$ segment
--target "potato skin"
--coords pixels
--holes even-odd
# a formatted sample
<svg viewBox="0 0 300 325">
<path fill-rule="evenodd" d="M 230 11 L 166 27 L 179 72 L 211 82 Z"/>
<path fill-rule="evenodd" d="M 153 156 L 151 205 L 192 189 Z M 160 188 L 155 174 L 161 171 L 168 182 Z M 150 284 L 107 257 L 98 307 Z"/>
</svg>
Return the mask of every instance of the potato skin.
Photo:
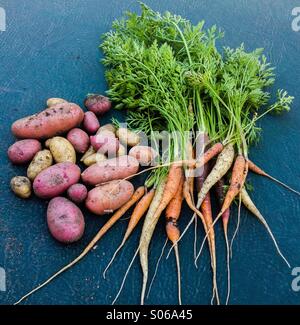
<svg viewBox="0 0 300 325">
<path fill-rule="evenodd" d="M 119 143 L 119 148 L 117 154 L 117 156 L 120 156 L 127 155 L 127 151 L 124 145 L 120 144 Z"/>
<path fill-rule="evenodd" d="M 70 142 L 66 139 L 62 137 L 57 136 L 57 137 L 52 138 L 49 143 L 49 148 L 54 159 L 56 163 L 69 162 L 76 163 L 76 153 L 74 148 Z"/>
<path fill-rule="evenodd" d="M 67 103 L 68 102 L 64 99 L 60 98 L 49 98 L 47 101 L 47 107 L 51 107 L 56 105 L 59 104 L 63 103 Z"/>
<path fill-rule="evenodd" d="M 107 157 L 104 155 L 100 153 L 95 153 L 87 157 L 83 160 L 83 162 L 86 166 L 90 166 L 98 162 L 102 161 L 107 160 Z"/>
<path fill-rule="evenodd" d="M 16 176 L 11 179 L 10 185 L 12 190 L 15 194 L 21 198 L 29 198 L 31 195 L 31 184 L 30 180 L 26 177 L 22 176 Z"/>
<path fill-rule="evenodd" d="M 141 140 L 139 135 L 136 133 L 127 129 L 128 128 L 119 128 L 116 132 L 116 136 L 119 138 L 120 142 L 126 145 L 131 146 L 135 146 L 139 144 Z"/>
<path fill-rule="evenodd" d="M 88 110 L 93 112 L 97 115 L 102 115 L 107 112 L 111 108 L 111 104 L 110 100 L 106 97 L 98 94 L 92 94 L 88 96 L 87 97 L 84 103 L 84 104 Z"/>
<path fill-rule="evenodd" d="M 83 126 L 86 131 L 91 134 L 95 134 L 100 127 L 100 124 L 96 115 L 92 112 L 85 112 L 84 115 Z"/>
<path fill-rule="evenodd" d="M 98 134 L 104 131 L 109 131 L 115 134 L 116 132 L 116 127 L 112 124 L 106 124 L 102 126 L 98 129 L 98 130 L 96 134 Z"/>
<path fill-rule="evenodd" d="M 76 152 L 81 153 L 85 153 L 89 147 L 89 144 L 90 142 L 88 134 L 82 130 L 78 128 L 73 128 L 75 129 L 70 130 L 67 135 L 67 139 L 73 146 Z"/>
<path fill-rule="evenodd" d="M 129 200 L 133 194 L 134 190 L 133 185 L 129 182 L 125 180 L 121 181 L 115 180 L 97 187 L 88 192 L 88 196 L 86 200 L 86 207 L 92 212 L 98 215 L 102 215 L 110 213 L 114 211 L 119 208 Z"/>
<path fill-rule="evenodd" d="M 148 146 L 135 146 L 131 148 L 129 152 L 129 155 L 136 158 L 139 162 L 141 166 L 147 166 L 154 160 L 157 155 L 157 154 L 154 149 Z"/>
<path fill-rule="evenodd" d="M 119 141 L 111 131 L 106 130 L 94 136 L 91 136 L 90 139 L 91 144 L 96 152 L 104 154 L 107 154 L 109 158 L 115 157 L 117 154 L 119 147 Z"/>
<path fill-rule="evenodd" d="M 51 166 L 53 162 L 53 158 L 51 153 L 49 150 L 45 149 L 38 152 L 36 154 L 30 164 L 27 170 L 27 177 L 31 180 L 33 181 L 38 174 L 45 169 Z"/>
<path fill-rule="evenodd" d="M 139 164 L 137 160 L 133 157 L 126 155 L 120 157 L 109 159 L 92 165 L 85 170 L 82 174 L 82 178 L 83 182 L 89 185 L 95 185 L 114 180 L 121 179 L 125 178 L 136 173 L 139 168 Z"/>
<path fill-rule="evenodd" d="M 9 148 L 7 153 L 10 160 L 13 164 L 24 164 L 32 160 L 36 153 L 41 150 L 41 144 L 38 140 L 34 139 L 27 139 L 25 140 L 21 140 L 16 142 L 12 145 Z"/>
<path fill-rule="evenodd" d="M 52 199 L 49 203 L 47 210 L 47 222 L 49 230 L 53 237 L 57 240 L 63 243 L 72 243 L 78 241 L 82 236 L 84 232 L 85 227 L 85 223 L 83 215 L 79 208 L 72 202 L 67 199 L 63 197 L 57 197 Z"/>
<path fill-rule="evenodd" d="M 67 191 L 68 196 L 70 199 L 72 201 L 76 203 L 80 203 L 84 201 L 86 199 L 88 191 L 85 185 L 77 183 L 69 187 Z"/>
<path fill-rule="evenodd" d="M 65 162 L 63 163 L 59 163 L 49 167 L 38 174 L 34 180 L 33 184 L 33 188 L 34 192 L 38 197 L 46 199 L 55 197 L 59 195 L 68 189 L 72 185 L 78 182 L 80 178 L 80 169 L 77 165 L 70 162 Z"/>
<path fill-rule="evenodd" d="M 46 139 L 62 133 L 66 132 L 75 127 L 81 123 L 84 117 L 84 113 L 81 108 L 77 105 L 73 103 L 61 103 L 46 109 L 41 112 L 18 120 L 13 123 L 11 129 L 13 134 L 18 138 L 23 138 Z"/>
</svg>

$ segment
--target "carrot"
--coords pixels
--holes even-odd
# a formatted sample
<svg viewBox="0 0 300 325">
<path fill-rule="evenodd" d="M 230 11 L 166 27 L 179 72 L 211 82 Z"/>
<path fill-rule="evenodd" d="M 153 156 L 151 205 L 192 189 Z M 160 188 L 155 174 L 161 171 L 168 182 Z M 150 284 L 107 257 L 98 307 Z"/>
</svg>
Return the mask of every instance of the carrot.
<svg viewBox="0 0 300 325">
<path fill-rule="evenodd" d="M 178 188 L 180 181 L 180 176 L 182 172 L 181 166 L 174 164 L 170 168 L 168 176 L 165 185 L 163 183 L 163 193 L 160 201 L 154 213 L 149 210 L 146 216 L 143 227 L 140 239 L 140 261 L 143 273 L 143 282 L 141 296 L 141 303 L 143 306 L 148 277 L 148 255 L 149 245 L 155 228 L 160 216 L 162 212 L 167 206 L 171 200 L 174 196 Z"/>
<path fill-rule="evenodd" d="M 238 195 L 244 184 L 246 177 L 248 169 L 248 165 L 246 159 L 242 155 L 238 155 L 235 161 L 233 168 L 231 177 L 230 186 L 226 194 L 221 210 L 211 226 L 208 231 L 202 243 L 201 247 L 197 256 L 196 260 L 199 258 L 205 242 L 213 228 L 215 224 L 220 218 L 223 214 L 230 206 L 236 195 Z M 214 170 L 215 170 L 218 163 L 218 159 L 213 170 L 208 177 L 213 174 Z M 215 180 L 215 183 L 224 176 L 223 174 L 219 179 Z M 216 176 L 217 179 L 220 176 Z M 206 182 L 208 178 L 204 181 Z M 218 158 L 219 159 L 220 155 Z"/>
<path fill-rule="evenodd" d="M 269 226 L 267 222 L 260 212 L 251 199 L 245 188 L 243 187 L 241 191 L 241 199 L 245 207 L 261 222 L 266 229 L 270 236 L 275 246 L 278 253 L 282 258 L 288 266 L 289 268 L 291 267 L 289 263 L 282 253 Z"/>
<path fill-rule="evenodd" d="M 153 189 L 146 194 L 142 197 L 142 198 L 137 204 L 130 218 L 126 232 L 120 245 L 115 252 L 112 257 L 110 261 L 105 269 L 103 273 L 103 277 L 105 278 L 106 273 L 113 262 L 116 256 L 121 249 L 125 244 L 127 240 L 137 225 L 140 220 L 148 209 L 151 203 L 155 193 L 155 189 Z"/>
<path fill-rule="evenodd" d="M 199 209 L 208 192 L 216 183 L 218 181 L 227 173 L 233 162 L 234 156 L 234 149 L 233 145 L 229 144 L 224 147 L 224 148 L 218 157 L 215 165 L 210 173 L 207 177 L 200 191 L 198 194 L 197 208 Z"/>
<path fill-rule="evenodd" d="M 242 156 L 244 155 L 239 154 L 236 159 L 233 167 L 231 179 L 230 184 L 230 186 L 226 194 L 221 210 L 220 215 L 222 215 L 230 206 L 235 197 L 238 195 L 243 186 L 246 179 L 248 168 L 248 163 L 244 157 Z"/>
<path fill-rule="evenodd" d="M 40 285 L 25 295 L 14 304 L 19 304 L 19 303 L 40 289 L 45 286 L 58 276 L 76 264 L 84 257 L 88 254 L 88 253 L 94 246 L 107 232 L 139 199 L 144 195 L 145 189 L 143 186 L 138 188 L 127 203 L 126 203 L 114 213 L 106 223 L 102 227 L 96 235 L 92 240 L 86 247 L 80 255 L 71 262 L 61 269 Z"/>
<path fill-rule="evenodd" d="M 227 256 L 226 261 L 227 259 L 227 290 L 226 305 L 228 304 L 230 295 L 231 288 L 230 281 L 231 283 L 230 277 L 231 279 L 230 264 L 230 253 L 228 237 L 228 226 L 230 214 L 230 208 L 228 208 L 222 215 L 223 228 L 225 240 Z M 224 199 L 224 180 L 223 178 L 217 182 L 215 188 L 220 207 L 221 209 Z"/>
<path fill-rule="evenodd" d="M 255 164 L 252 161 L 248 160 L 248 164 L 249 170 L 257 174 L 268 178 L 279 184 L 289 190 L 298 195 L 300 195 L 300 192 L 296 190 L 295 190 L 289 186 L 279 180 L 268 174 L 263 170 Z"/>
<path fill-rule="evenodd" d="M 175 245 L 174 248 L 175 255 L 177 268 L 178 286 L 178 294 L 179 304 L 182 305 L 181 292 L 181 281 L 180 262 L 178 246 L 177 242 L 180 236 L 180 231 L 177 222 L 180 216 L 183 198 L 183 188 L 184 178 L 182 173 L 181 175 L 181 179 L 179 187 L 177 192 L 168 205 L 166 209 L 166 229 L 167 235 L 170 241 Z"/>
</svg>

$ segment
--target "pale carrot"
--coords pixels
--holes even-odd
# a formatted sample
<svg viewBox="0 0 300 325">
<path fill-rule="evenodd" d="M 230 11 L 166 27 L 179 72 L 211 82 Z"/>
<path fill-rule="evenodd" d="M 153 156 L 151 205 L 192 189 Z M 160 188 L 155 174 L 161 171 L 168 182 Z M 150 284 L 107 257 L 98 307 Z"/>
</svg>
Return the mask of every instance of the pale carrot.
<svg viewBox="0 0 300 325">
<path fill-rule="evenodd" d="M 118 253 L 122 248 L 125 244 L 127 240 L 137 225 L 140 220 L 148 209 L 151 203 L 155 193 L 155 189 L 151 189 L 148 193 L 145 194 L 137 204 L 130 218 L 125 234 L 121 243 L 113 255 L 110 261 L 105 269 L 103 273 L 103 277 L 105 278 L 106 273 L 113 262 Z"/>
<path fill-rule="evenodd" d="M 282 258 L 288 266 L 290 269 L 290 265 L 289 263 L 282 253 L 269 226 L 267 222 L 263 216 L 253 202 L 250 197 L 245 188 L 244 187 L 241 191 L 241 198 L 243 203 L 248 210 L 261 222 L 266 229 L 270 236 L 275 246 L 278 253 Z"/>
<path fill-rule="evenodd" d="M 145 189 L 143 186 L 138 188 L 127 203 L 126 203 L 114 213 L 106 223 L 102 227 L 96 235 L 92 240 L 86 247 L 80 255 L 71 262 L 61 269 L 40 285 L 25 295 L 14 304 L 19 304 L 19 303 L 40 289 L 48 284 L 58 276 L 76 264 L 84 257 L 88 254 L 88 253 L 94 246 L 107 232 L 134 204 L 144 195 Z"/>
<path fill-rule="evenodd" d="M 180 180 L 180 176 L 182 172 L 182 167 L 175 164 L 173 164 L 170 168 L 166 183 L 163 187 L 163 194 L 160 201 L 158 206 L 154 214 L 148 212 L 145 219 L 140 239 L 140 260 L 143 273 L 143 282 L 141 294 L 141 304 L 144 305 L 144 300 L 148 278 L 148 257 L 149 245 L 151 241 L 152 236 L 157 223 L 162 212 L 167 206 L 171 200 L 174 196 L 178 188 Z"/>
</svg>

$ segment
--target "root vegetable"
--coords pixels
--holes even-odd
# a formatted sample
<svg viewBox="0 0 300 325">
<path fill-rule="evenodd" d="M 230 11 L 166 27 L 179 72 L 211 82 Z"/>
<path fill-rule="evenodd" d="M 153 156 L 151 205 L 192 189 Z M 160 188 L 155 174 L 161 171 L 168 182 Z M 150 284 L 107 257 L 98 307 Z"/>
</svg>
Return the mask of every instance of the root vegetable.
<svg viewBox="0 0 300 325">
<path fill-rule="evenodd" d="M 83 125 L 84 129 L 89 133 L 92 134 L 96 133 L 100 126 L 99 120 L 98 119 L 96 115 L 92 112 L 86 112 L 85 114 L 84 112 L 84 116 Z"/>
<path fill-rule="evenodd" d="M 49 98 L 47 101 L 47 107 L 49 107 L 49 108 L 58 104 L 66 103 L 68 102 L 64 99 L 60 98 Z"/>
<path fill-rule="evenodd" d="M 67 140 L 71 143 L 74 148 L 76 152 L 80 153 L 84 153 L 88 150 L 90 141 L 88 136 L 87 133 L 82 130 L 78 128 L 73 128 L 75 129 L 70 130 L 67 135 Z"/>
<path fill-rule="evenodd" d="M 111 107 L 111 103 L 109 99 L 107 97 L 97 94 L 92 94 L 88 95 L 84 103 L 85 107 L 90 111 L 96 114 L 97 115 L 102 115 L 109 111 Z"/>
<path fill-rule="evenodd" d="M 84 232 L 85 226 L 84 218 L 82 213 L 78 207 L 73 203 L 67 199 L 63 197 L 57 197 L 52 199 L 49 203 L 47 211 L 47 222 L 50 232 L 55 239 L 63 243 L 72 243 L 78 241 L 82 236 Z"/>
<path fill-rule="evenodd" d="M 27 163 L 32 160 L 36 153 L 41 150 L 41 144 L 38 140 L 32 139 L 28 139 L 24 140 L 21 140 L 16 142 L 8 148 L 8 156 L 10 160 L 13 164 L 23 164 Z"/>
<path fill-rule="evenodd" d="M 58 163 L 69 162 L 76 163 L 76 153 L 74 148 L 70 142 L 66 139 L 62 137 L 58 136 L 53 138 L 49 141 L 49 148 L 52 155 L 56 163 Z"/>
<path fill-rule="evenodd" d="M 59 134 L 64 133 L 75 127 L 81 123 L 84 117 L 84 114 L 81 108 L 77 105 L 73 103 L 61 103 L 46 109 L 39 113 L 20 119 L 13 123 L 11 128 L 12 132 L 16 137 L 21 138 L 47 139 Z"/>
<path fill-rule="evenodd" d="M 80 178 L 80 168 L 76 165 L 70 162 L 65 162 L 56 164 L 47 168 L 37 175 L 33 183 L 33 189 L 35 193 L 38 197 L 46 199 L 55 197 L 61 194 L 65 191 L 72 185 L 78 182 Z"/>
<path fill-rule="evenodd" d="M 139 144 L 141 140 L 139 135 L 136 133 L 126 128 L 119 128 L 116 132 L 116 136 L 119 138 L 120 142 L 128 146 L 132 146 L 131 147 L 135 146 Z"/>
<path fill-rule="evenodd" d="M 31 195 L 31 184 L 30 180 L 26 177 L 22 176 L 16 176 L 11 179 L 10 185 L 12 190 L 15 194 L 21 198 L 25 199 L 30 197 Z"/>
<path fill-rule="evenodd" d="M 51 166 L 53 162 L 53 158 L 51 153 L 49 150 L 45 149 L 38 152 L 36 154 L 30 164 L 27 170 L 27 177 L 31 180 L 33 181 L 37 175 L 45 169 Z"/>
<path fill-rule="evenodd" d="M 86 199 L 88 192 L 86 186 L 78 183 L 70 186 L 67 191 L 68 196 L 72 201 L 76 203 L 80 203 L 84 201 Z"/>
</svg>

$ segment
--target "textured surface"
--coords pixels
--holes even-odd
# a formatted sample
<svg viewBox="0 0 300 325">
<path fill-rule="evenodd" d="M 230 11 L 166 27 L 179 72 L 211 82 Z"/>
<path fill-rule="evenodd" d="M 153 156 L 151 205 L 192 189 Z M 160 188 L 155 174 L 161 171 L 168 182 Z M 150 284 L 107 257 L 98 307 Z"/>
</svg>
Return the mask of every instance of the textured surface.
<svg viewBox="0 0 300 325">
<path fill-rule="evenodd" d="M 79 243 L 72 246 L 64 246 L 55 241 L 48 232 L 45 219 L 46 202 L 34 198 L 26 202 L 16 198 L 9 190 L 10 177 L 24 173 L 24 168 L 11 166 L 6 155 L 7 148 L 14 140 L 10 132 L 10 125 L 15 119 L 35 112 L 44 107 L 47 97 L 62 97 L 80 104 L 88 92 L 104 92 L 106 87 L 103 75 L 103 67 L 99 64 L 100 54 L 97 48 L 101 34 L 109 29 L 114 18 L 119 17 L 124 10 L 139 10 L 136 1 L 100 0 L 1 0 L 0 5 L 5 8 L 7 17 L 7 31 L 0 34 L 0 171 L 0 266 L 5 268 L 7 276 L 7 292 L 0 292 L 0 303 L 12 303 L 77 255 L 105 221 L 105 217 L 97 217 L 86 214 L 87 226 L 85 236 Z M 153 0 L 145 1 L 159 11 L 170 10 L 189 18 L 194 22 L 205 18 L 207 25 L 217 24 L 226 31 L 226 44 L 236 46 L 244 41 L 248 50 L 264 46 L 268 57 L 277 67 L 277 86 L 286 88 L 296 99 L 291 112 L 279 118 L 269 117 L 263 120 L 263 138 L 259 146 L 251 150 L 252 158 L 272 174 L 284 180 L 295 188 L 300 188 L 299 177 L 300 122 L 298 82 L 300 71 L 299 55 L 300 51 L 300 32 L 294 32 L 291 27 L 293 7 L 297 6 L 297 1 L 279 0 L 214 0 Z M 231 304 L 299 304 L 300 293 L 294 293 L 291 288 L 291 272 L 277 255 L 268 236 L 260 224 L 250 215 L 243 210 L 240 230 L 234 245 L 234 257 L 232 261 L 232 285 Z M 123 275 L 137 245 L 140 228 L 136 231 L 110 271 L 107 280 L 103 280 L 102 273 L 126 226 L 126 221 L 121 221 L 81 263 L 27 300 L 25 304 L 110 304 L 118 289 Z M 293 266 L 300 266 L 299 238 L 300 234 L 300 199 L 265 179 L 251 175 L 251 180 L 255 188 L 254 199 L 270 224 L 284 252 Z M 194 268 L 192 256 L 193 235 L 191 230 L 180 245 L 182 261 L 183 302 L 191 304 L 208 304 L 211 296 L 211 277 L 207 250 L 202 257 L 199 269 Z M 177 304 L 175 266 L 173 257 L 163 261 L 147 303 L 158 304 Z M 136 261 L 118 303 L 138 304 L 141 285 L 141 269 Z M 220 294 L 224 301 L 226 293 L 225 252 L 221 229 L 217 226 Z M 151 246 L 150 267 L 151 275 L 165 238 L 163 224 L 159 223 Z M 181 226 L 189 219 L 190 211 L 184 210 Z M 236 210 L 230 227 L 233 231 L 236 220 Z M 199 228 L 199 238 L 203 238 L 203 232 Z"/>
</svg>

